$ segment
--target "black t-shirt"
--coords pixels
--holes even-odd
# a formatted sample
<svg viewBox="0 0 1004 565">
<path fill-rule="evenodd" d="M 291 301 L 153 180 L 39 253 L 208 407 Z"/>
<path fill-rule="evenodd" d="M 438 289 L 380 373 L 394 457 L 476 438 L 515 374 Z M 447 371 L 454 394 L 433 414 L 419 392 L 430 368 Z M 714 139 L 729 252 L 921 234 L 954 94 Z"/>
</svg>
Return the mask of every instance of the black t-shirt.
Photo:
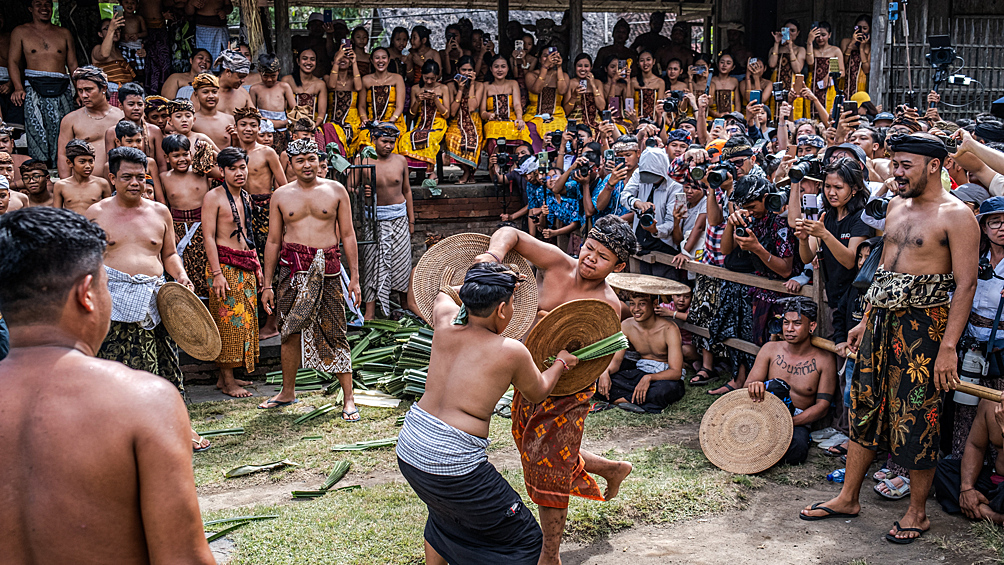
<svg viewBox="0 0 1004 565">
<path fill-rule="evenodd" d="M 856 275 L 856 269 L 848 269 L 838 262 L 828 246 L 824 244 L 822 250 L 823 266 L 826 278 L 827 303 L 832 307 L 836 307 L 843 294 L 853 281 Z M 863 237 L 868 238 L 874 236 L 874 230 L 861 220 L 861 212 L 850 213 L 844 219 L 837 221 L 837 210 L 829 209 L 824 219 L 824 227 L 839 240 L 842 245 L 846 246 L 852 237 Z"/>
</svg>

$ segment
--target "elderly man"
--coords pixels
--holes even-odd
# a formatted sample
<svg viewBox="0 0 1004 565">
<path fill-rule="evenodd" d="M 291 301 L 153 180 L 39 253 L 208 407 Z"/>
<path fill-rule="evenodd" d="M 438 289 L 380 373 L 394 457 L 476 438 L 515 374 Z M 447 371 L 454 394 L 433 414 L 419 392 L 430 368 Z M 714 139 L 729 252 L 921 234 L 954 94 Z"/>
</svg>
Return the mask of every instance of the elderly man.
<svg viewBox="0 0 1004 565">
<path fill-rule="evenodd" d="M 11 97 L 12 104 L 25 106 L 25 126 L 28 137 L 29 154 L 34 158 L 53 165 L 59 162 L 58 151 L 72 136 L 61 142 L 57 141 L 60 130 L 60 121 L 73 109 L 73 94 L 68 73 L 77 70 L 77 61 L 72 35 L 69 31 L 51 24 L 52 12 L 52 0 L 32 0 L 29 10 L 33 21 L 16 27 L 11 34 L 8 58 L 8 68 L 14 91 Z M 23 59 L 25 71 L 22 78 L 20 69 Z"/>
<path fill-rule="evenodd" d="M 979 227 L 970 209 L 943 191 L 940 171 L 948 152 L 943 142 L 930 134 L 897 135 L 888 140 L 896 182 L 892 189 L 897 197 L 890 201 L 887 213 L 885 243 L 879 268 L 865 298 L 870 305 L 862 322 L 848 333 L 848 348 L 858 354 L 851 385 L 850 433 L 845 482 L 838 497 L 803 509 L 799 517 L 808 520 L 854 516 L 860 511 L 859 490 L 877 449 L 890 452 L 894 462 L 910 470 L 910 507 L 885 537 L 890 543 L 911 543 L 931 527 L 925 508 L 939 455 L 940 435 L 939 417 L 941 391 L 954 389 L 958 381 L 956 345 L 966 326 L 976 288 L 979 236 Z"/>
<path fill-rule="evenodd" d="M 0 217 L 0 306 L 10 327 L 12 350 L 0 366 L 0 463 L 4 480 L 0 486 L 0 534 L 4 541 L 4 560 L 13 563 L 117 562 L 122 563 L 180 562 L 207 565 L 215 563 L 204 534 L 195 487 L 189 442 L 189 419 L 181 397 L 171 393 L 173 387 L 154 375 L 94 357 L 107 331 L 113 305 L 102 260 L 107 240 L 101 228 L 75 213 L 57 208 L 32 208 Z"/>
<path fill-rule="evenodd" d="M 254 106 L 248 91 L 242 87 L 243 82 L 250 72 L 252 63 L 239 51 L 227 49 L 222 52 L 213 65 L 219 65 L 222 70 L 219 77 L 218 110 L 223 113 L 233 115 L 235 110 L 247 106 Z"/>
<path fill-rule="evenodd" d="M 276 190 L 271 200 L 268 238 L 266 243 L 264 273 L 266 283 L 261 298 L 267 313 L 278 312 L 282 362 L 283 384 L 281 392 L 258 406 L 262 409 L 272 409 L 297 403 L 295 392 L 296 373 L 300 365 L 337 374 L 344 393 L 342 420 L 353 422 L 361 419 L 353 398 L 351 357 L 347 339 L 339 244 L 344 251 L 349 272 L 348 292 L 355 303 L 359 303 L 360 295 L 356 238 L 352 223 L 348 192 L 341 184 L 318 177 L 319 162 L 317 144 L 311 139 L 301 139 L 290 143 L 287 150 L 296 180 Z"/>
<path fill-rule="evenodd" d="M 73 82 L 83 107 L 68 114 L 63 118 L 58 131 L 58 169 L 60 178 L 66 178 L 71 175 L 70 166 L 65 157 L 65 146 L 71 139 L 81 139 L 91 144 L 95 151 L 94 171 L 105 172 L 105 161 L 110 148 L 105 145 L 106 133 L 109 128 L 113 128 L 124 116 L 123 110 L 109 105 L 107 77 L 103 71 L 93 66 L 83 66 L 73 71 Z"/>
</svg>

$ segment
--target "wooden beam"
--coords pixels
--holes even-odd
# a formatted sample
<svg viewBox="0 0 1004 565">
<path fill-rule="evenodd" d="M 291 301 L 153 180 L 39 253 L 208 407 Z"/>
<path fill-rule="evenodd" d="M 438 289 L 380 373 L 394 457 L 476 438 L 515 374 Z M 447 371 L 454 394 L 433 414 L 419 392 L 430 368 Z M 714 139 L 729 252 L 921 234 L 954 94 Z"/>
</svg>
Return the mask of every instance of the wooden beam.
<svg viewBox="0 0 1004 565">
<path fill-rule="evenodd" d="M 791 293 L 784 285 L 782 281 L 771 280 L 751 274 L 734 272 L 727 269 L 692 261 L 688 261 L 683 268 L 687 271 L 705 275 L 718 279 L 726 280 L 777 292 L 788 295 L 803 296 L 813 298 L 812 288 L 808 286 L 803 286 L 798 293 Z M 671 264 L 674 255 L 654 251 L 645 255 L 633 257 L 639 261 L 649 263 Z"/>
<path fill-rule="evenodd" d="M 276 38 L 275 53 L 277 54 L 281 67 L 283 73 L 291 73 L 297 71 L 294 65 L 294 57 L 292 52 L 290 22 L 289 21 L 289 4 L 288 0 L 274 0 L 275 26 L 275 34 Z"/>
<path fill-rule="evenodd" d="M 583 38 L 583 24 L 584 20 L 583 13 L 583 0 L 569 0 L 569 21 L 567 22 L 569 27 L 569 60 L 572 60 L 582 52 Z"/>
<path fill-rule="evenodd" d="M 889 99 L 885 97 L 890 84 L 885 69 L 886 53 L 889 48 L 888 35 L 888 7 L 887 0 L 873 0 L 873 6 L 871 22 L 871 61 L 870 72 L 868 76 L 868 89 L 871 100 L 877 105 L 882 104 L 884 109 L 888 109 Z"/>
</svg>

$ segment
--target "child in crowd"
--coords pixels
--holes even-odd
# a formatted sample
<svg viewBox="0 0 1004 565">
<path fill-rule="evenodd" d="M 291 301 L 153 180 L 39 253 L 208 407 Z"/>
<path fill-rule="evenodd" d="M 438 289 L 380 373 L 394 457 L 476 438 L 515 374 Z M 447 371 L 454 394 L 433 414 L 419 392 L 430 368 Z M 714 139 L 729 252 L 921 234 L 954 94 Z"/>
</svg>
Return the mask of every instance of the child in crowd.
<svg viewBox="0 0 1004 565">
<path fill-rule="evenodd" d="M 138 0 L 120 0 L 120 4 L 123 8 L 124 27 L 122 31 L 122 38 L 118 45 L 124 57 L 136 73 L 138 82 L 142 82 L 144 74 L 146 53 L 142 39 L 146 37 L 148 33 L 145 20 L 137 14 Z"/>
<path fill-rule="evenodd" d="M 271 147 L 274 141 L 275 131 L 274 125 L 272 121 L 268 119 L 262 119 L 259 126 L 259 130 L 257 140 L 259 144 Z"/>
<path fill-rule="evenodd" d="M 656 308 L 656 314 L 663 317 L 671 318 L 676 322 L 686 322 L 693 298 L 692 290 L 682 294 L 674 295 L 669 303 L 660 303 Z M 701 355 L 697 350 L 693 342 L 693 333 L 681 328 L 680 332 L 684 362 L 691 363 L 695 370 L 699 370 L 701 366 Z M 683 281 L 692 289 L 694 281 Z"/>
<path fill-rule="evenodd" d="M 89 143 L 80 139 L 72 139 L 66 144 L 64 153 L 71 169 L 71 177 L 55 181 L 53 193 L 53 206 L 66 208 L 82 214 L 93 204 L 104 198 L 111 196 L 111 187 L 108 181 L 98 176 L 92 176 L 94 168 L 94 149 Z"/>
<path fill-rule="evenodd" d="M 204 198 L 210 188 L 210 178 L 192 171 L 193 161 L 189 139 L 182 134 L 173 134 L 165 137 L 162 143 L 162 149 L 167 158 L 169 170 L 159 176 L 164 189 L 157 194 L 157 200 L 167 205 L 171 210 L 176 239 L 178 243 L 178 254 L 182 256 L 186 272 L 197 273 L 205 273 L 206 259 L 203 234 L 201 228 L 201 215 Z M 196 294 L 201 297 L 208 297 L 209 288 L 204 277 L 192 277 Z"/>
</svg>

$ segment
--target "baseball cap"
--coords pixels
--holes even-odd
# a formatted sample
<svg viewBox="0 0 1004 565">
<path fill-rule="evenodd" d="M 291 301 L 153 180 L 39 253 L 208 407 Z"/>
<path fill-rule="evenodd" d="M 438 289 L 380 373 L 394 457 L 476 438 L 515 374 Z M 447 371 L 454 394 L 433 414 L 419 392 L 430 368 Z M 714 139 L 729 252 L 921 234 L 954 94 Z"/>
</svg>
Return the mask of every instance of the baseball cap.
<svg viewBox="0 0 1004 565">
<path fill-rule="evenodd" d="M 318 21 L 323 23 L 324 21 L 324 17 L 322 13 L 320 12 L 312 12 L 308 18 L 308 24 L 311 22 Z"/>
</svg>

